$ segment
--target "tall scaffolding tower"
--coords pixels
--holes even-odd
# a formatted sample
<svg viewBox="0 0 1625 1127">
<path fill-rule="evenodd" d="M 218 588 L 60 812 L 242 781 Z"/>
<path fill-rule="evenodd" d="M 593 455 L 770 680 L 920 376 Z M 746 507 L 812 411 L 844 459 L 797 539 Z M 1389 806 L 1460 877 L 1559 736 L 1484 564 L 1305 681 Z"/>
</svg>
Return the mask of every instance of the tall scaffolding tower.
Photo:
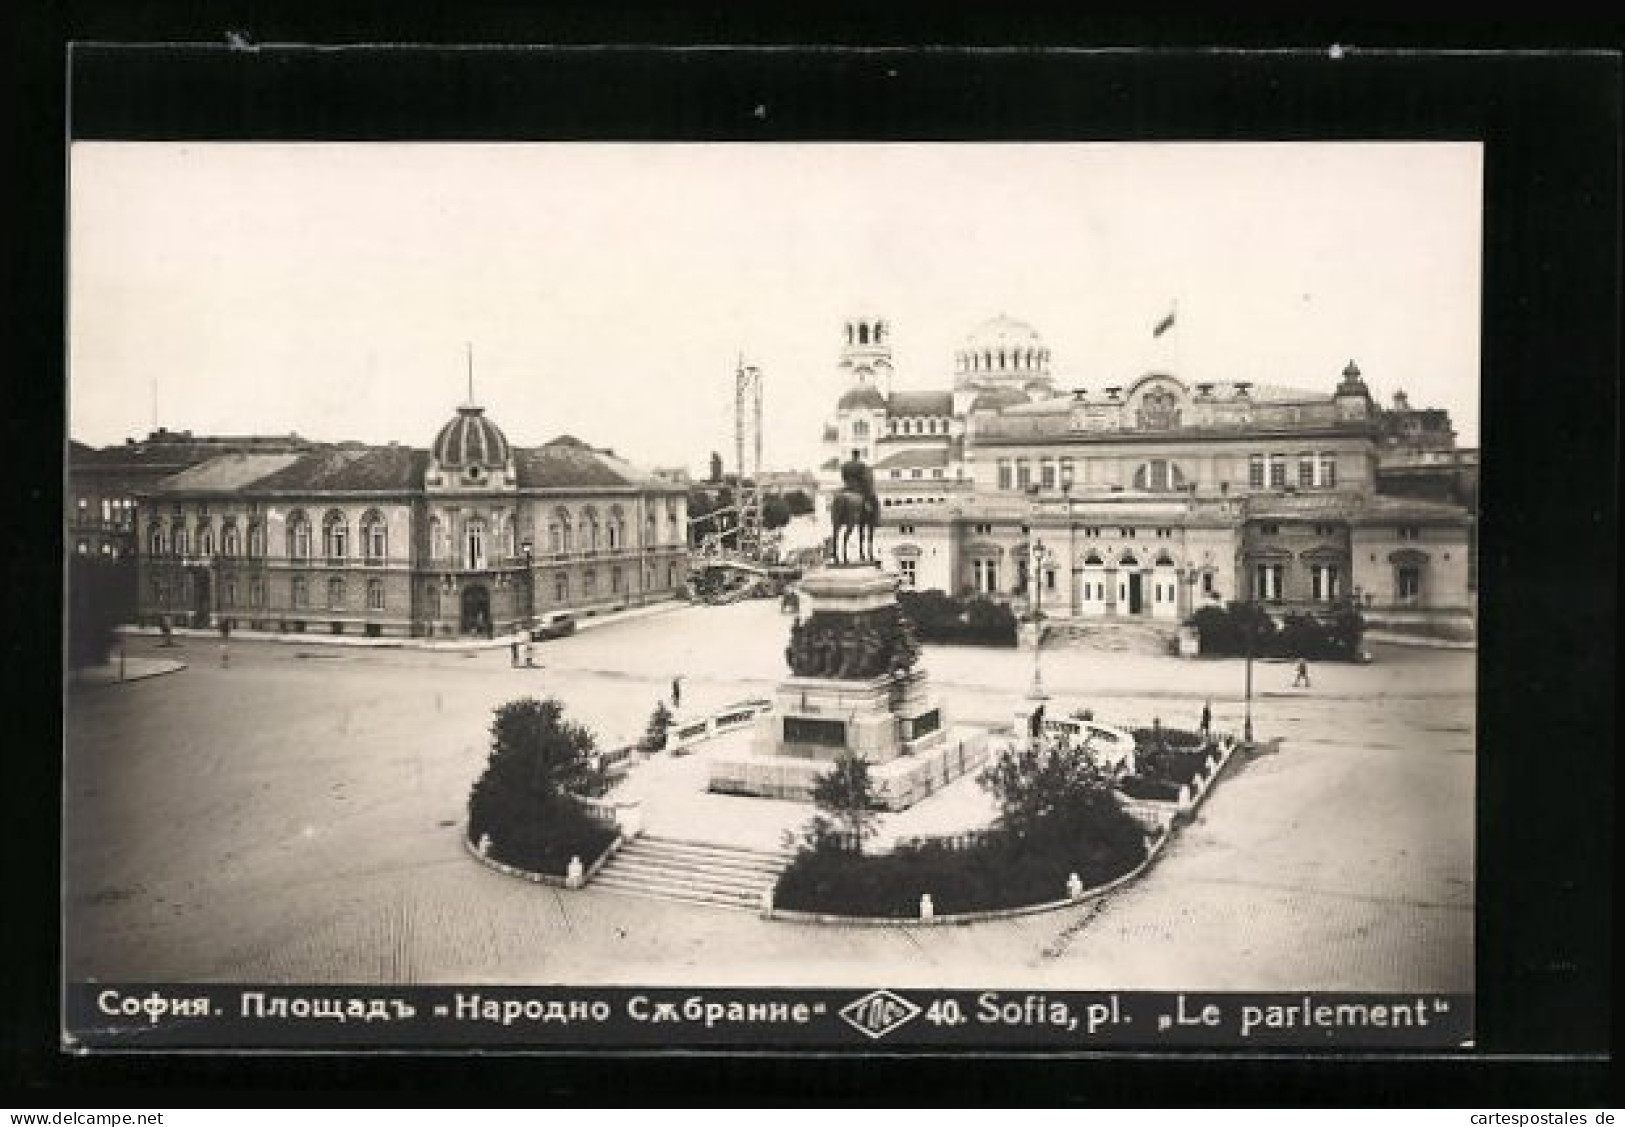
<svg viewBox="0 0 1625 1127">
<path fill-rule="evenodd" d="M 735 366 L 735 447 L 738 482 L 738 551 L 748 558 L 759 559 L 762 547 L 761 495 L 759 482 L 763 455 L 762 402 L 762 373 L 758 367 L 745 364 L 742 355 Z"/>
</svg>

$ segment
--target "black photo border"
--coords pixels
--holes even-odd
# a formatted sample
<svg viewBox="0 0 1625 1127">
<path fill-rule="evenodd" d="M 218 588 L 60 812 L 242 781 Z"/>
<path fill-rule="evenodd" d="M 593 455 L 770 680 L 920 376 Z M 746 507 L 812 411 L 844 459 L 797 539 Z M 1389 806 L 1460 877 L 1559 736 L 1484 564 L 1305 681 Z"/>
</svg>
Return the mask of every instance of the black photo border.
<svg viewBox="0 0 1625 1127">
<path fill-rule="evenodd" d="M 1620 56 L 1609 50 L 1331 50 L 1325 28 L 1268 21 L 1192 30 L 1186 47 L 1154 51 L 1072 49 L 1153 40 L 1156 24 L 1045 21 L 1008 30 L 959 9 L 935 31 L 850 25 L 773 40 L 758 27 L 690 29 L 671 16 L 639 35 L 573 8 L 542 17 L 493 6 L 303 23 L 267 5 L 212 13 L 181 5 L 36 5 L 22 7 L 13 103 L 17 137 L 13 319 L 20 348 L 5 387 L 11 448 L 23 455 L 12 494 L 34 534 L 9 553 L 7 693 L 14 734 L 2 756 L 11 848 L 6 850 L 7 954 L 2 1081 L 42 1103 L 127 1101 L 149 1105 L 393 1089 L 413 1103 L 545 1093 L 582 1099 L 957 1103 L 1310 1102 L 1580 1103 L 1612 1099 L 1603 1059 L 1611 1036 L 1612 860 L 1618 436 Z M 1477 884 L 1477 1049 L 1425 1059 L 1202 1056 L 901 1058 L 732 1054 L 705 1058 L 464 1058 L 199 1056 L 73 1058 L 58 1053 L 60 650 L 60 597 L 65 139 L 86 138 L 921 140 L 1483 140 L 1485 187 Z M 274 44 L 419 44 L 284 52 Z M 1405 46 L 1407 28 L 1392 25 L 1365 38 Z M 551 43 L 555 49 L 472 48 L 469 43 Z"/>
</svg>

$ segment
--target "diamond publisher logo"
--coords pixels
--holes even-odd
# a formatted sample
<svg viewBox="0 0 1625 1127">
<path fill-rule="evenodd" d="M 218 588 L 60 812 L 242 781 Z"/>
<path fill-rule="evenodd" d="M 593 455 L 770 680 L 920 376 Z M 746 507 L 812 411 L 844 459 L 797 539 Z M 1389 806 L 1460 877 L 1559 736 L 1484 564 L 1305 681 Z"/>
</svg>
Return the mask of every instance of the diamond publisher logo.
<svg viewBox="0 0 1625 1127">
<path fill-rule="evenodd" d="M 850 1003 L 839 1011 L 840 1016 L 856 1029 L 872 1039 L 877 1040 L 904 1026 L 921 1012 L 920 1007 L 887 990 L 877 990 Z"/>
</svg>

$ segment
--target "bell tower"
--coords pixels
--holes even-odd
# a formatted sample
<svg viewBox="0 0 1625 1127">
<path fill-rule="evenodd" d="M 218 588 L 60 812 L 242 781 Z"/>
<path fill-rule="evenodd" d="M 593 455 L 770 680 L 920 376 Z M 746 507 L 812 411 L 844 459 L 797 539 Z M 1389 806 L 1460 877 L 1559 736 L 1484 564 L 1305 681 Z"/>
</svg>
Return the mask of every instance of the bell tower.
<svg viewBox="0 0 1625 1127">
<path fill-rule="evenodd" d="M 891 327 L 885 319 L 877 316 L 860 315 L 847 318 L 843 327 L 843 341 L 838 364 L 843 387 L 874 387 L 884 396 L 890 395 L 892 370 Z"/>
</svg>

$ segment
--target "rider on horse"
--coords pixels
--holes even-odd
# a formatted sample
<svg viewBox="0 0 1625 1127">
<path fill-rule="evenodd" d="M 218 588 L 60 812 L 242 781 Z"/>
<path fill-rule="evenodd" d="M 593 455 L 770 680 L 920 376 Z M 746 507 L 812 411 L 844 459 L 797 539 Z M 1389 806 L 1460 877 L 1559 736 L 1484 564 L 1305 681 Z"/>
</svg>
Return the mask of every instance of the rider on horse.
<svg viewBox="0 0 1625 1127">
<path fill-rule="evenodd" d="M 873 561 L 873 532 L 878 523 L 879 503 L 874 484 L 873 472 L 861 459 L 857 451 L 853 451 L 853 457 L 839 467 L 844 489 L 833 499 L 831 509 L 834 556 L 836 562 L 845 562 L 847 542 L 853 529 L 857 529 L 859 559 Z"/>
</svg>

